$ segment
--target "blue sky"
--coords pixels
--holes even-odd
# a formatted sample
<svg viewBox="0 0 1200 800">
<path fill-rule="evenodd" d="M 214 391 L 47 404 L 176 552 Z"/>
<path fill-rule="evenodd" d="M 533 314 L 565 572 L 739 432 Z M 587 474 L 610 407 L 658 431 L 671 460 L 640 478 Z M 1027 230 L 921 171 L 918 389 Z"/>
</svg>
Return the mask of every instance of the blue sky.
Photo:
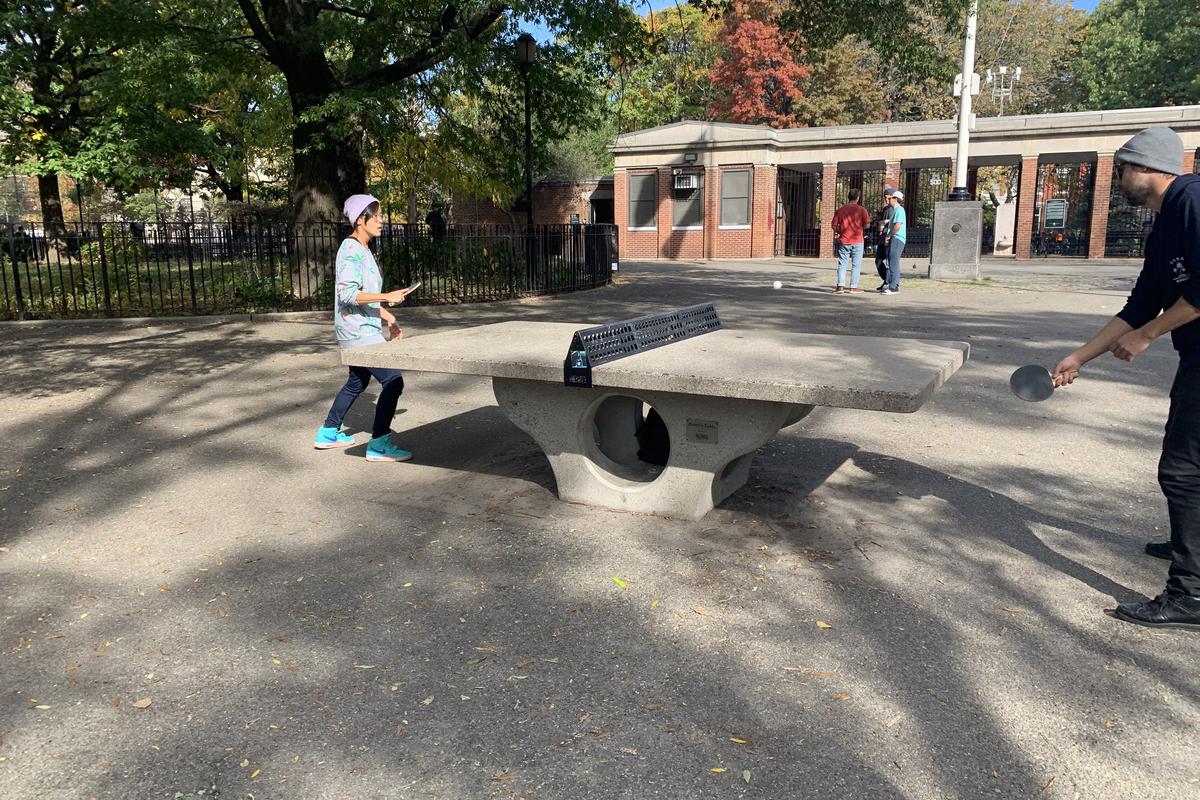
<svg viewBox="0 0 1200 800">
<path fill-rule="evenodd" d="M 644 14 L 651 9 L 656 11 L 676 5 L 676 0 L 634 0 L 634 9 L 640 14 Z M 542 25 L 529 24 L 524 27 L 540 41 L 545 41 L 549 39 L 549 31 Z M 1076 8 L 1091 12 L 1100 0 L 1072 0 L 1072 5 Z M 682 4 L 687 0 L 678 0 Z"/>
</svg>

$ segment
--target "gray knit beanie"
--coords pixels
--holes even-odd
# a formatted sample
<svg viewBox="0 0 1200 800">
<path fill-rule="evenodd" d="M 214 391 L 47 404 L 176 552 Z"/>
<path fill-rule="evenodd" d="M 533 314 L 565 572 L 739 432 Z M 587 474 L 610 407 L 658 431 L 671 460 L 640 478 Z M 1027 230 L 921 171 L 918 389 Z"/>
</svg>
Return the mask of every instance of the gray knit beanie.
<svg viewBox="0 0 1200 800">
<path fill-rule="evenodd" d="M 1114 155 L 1114 161 L 1138 165 L 1155 171 L 1173 175 L 1181 175 L 1184 152 L 1184 145 L 1178 134 L 1168 127 L 1151 127 L 1145 129 L 1127 141 Z"/>
</svg>

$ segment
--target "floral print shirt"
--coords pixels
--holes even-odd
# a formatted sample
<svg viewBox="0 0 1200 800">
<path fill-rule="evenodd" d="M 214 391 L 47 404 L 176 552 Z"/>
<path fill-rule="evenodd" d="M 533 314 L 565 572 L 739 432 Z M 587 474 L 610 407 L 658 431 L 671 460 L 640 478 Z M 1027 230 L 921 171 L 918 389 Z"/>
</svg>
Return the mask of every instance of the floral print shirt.
<svg viewBox="0 0 1200 800">
<path fill-rule="evenodd" d="M 344 349 L 382 343 L 387 340 L 383 337 L 379 303 L 355 304 L 355 298 L 359 292 L 380 293 L 382 288 L 382 277 L 373 255 L 369 249 L 353 238 L 346 238 L 341 244 L 336 257 L 336 278 L 334 322 L 338 345 Z"/>
</svg>

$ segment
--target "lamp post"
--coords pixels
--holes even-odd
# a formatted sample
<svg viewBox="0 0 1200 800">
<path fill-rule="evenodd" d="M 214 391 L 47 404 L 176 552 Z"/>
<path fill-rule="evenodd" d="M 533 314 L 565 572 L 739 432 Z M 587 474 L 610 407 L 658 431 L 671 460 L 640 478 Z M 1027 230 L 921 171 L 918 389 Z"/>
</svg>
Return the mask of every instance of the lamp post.
<svg viewBox="0 0 1200 800">
<path fill-rule="evenodd" d="M 948 199 L 954 201 L 964 201 L 971 200 L 971 195 L 967 187 L 969 138 L 972 101 L 972 95 L 976 89 L 978 77 L 974 74 L 976 27 L 978 0 L 971 0 L 968 10 L 964 43 L 961 78 L 961 87 L 954 183 Z"/>
<path fill-rule="evenodd" d="M 536 57 L 537 43 L 533 36 L 528 33 L 523 33 L 516 39 L 516 51 L 518 66 L 523 78 L 524 94 L 524 134 L 526 201 L 526 239 L 527 289 L 533 289 L 535 285 L 535 260 L 534 247 L 536 242 L 534 233 L 532 160 L 532 140 L 530 94 L 530 69 Z"/>
<path fill-rule="evenodd" d="M 998 102 L 1000 116 L 1004 116 L 1004 104 L 1006 99 L 1012 97 L 1014 85 L 1021 77 L 1022 67 L 1017 66 L 1010 75 L 1008 65 L 998 65 L 998 76 L 994 76 L 990 67 L 986 73 L 986 81 L 992 88 L 992 99 Z"/>
<path fill-rule="evenodd" d="M 530 94 L 530 68 L 536 58 L 537 44 L 533 36 L 528 33 L 522 33 L 516 40 L 518 63 L 522 75 L 524 87 L 524 134 L 527 225 L 532 232 L 533 224 L 533 187 L 532 164 L 532 140 Z"/>
</svg>

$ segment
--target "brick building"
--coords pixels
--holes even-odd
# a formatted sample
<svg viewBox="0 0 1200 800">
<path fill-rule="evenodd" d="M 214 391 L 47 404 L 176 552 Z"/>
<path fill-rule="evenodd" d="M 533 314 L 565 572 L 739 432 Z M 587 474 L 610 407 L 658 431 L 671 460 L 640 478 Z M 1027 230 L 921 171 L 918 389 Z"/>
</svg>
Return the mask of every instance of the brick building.
<svg viewBox="0 0 1200 800">
<path fill-rule="evenodd" d="M 956 122 L 940 121 L 796 129 L 688 121 L 621 135 L 611 149 L 615 158 L 613 193 L 622 257 L 640 259 L 764 258 L 774 256 L 833 257 L 832 215 L 852 186 L 861 189 L 868 210 L 880 208 L 884 186 L 896 186 L 905 192 L 910 228 L 906 257 L 928 257 L 935 201 L 945 199 L 954 177 Z M 1042 255 L 1091 257 L 1138 256 L 1153 214 L 1129 207 L 1115 191 L 1113 153 L 1129 137 L 1151 124 L 1173 127 L 1185 141 L 1185 172 L 1197 171 L 1196 151 L 1200 146 L 1200 105 L 1061 114 L 979 118 L 971 135 L 968 187 L 985 208 L 984 252 L 1026 259 Z"/>
<path fill-rule="evenodd" d="M 576 220 L 583 223 L 614 223 L 613 178 L 605 177 L 577 183 L 546 181 L 534 185 L 534 225 L 568 224 Z M 468 196 L 455 196 L 451 211 L 451 222 L 455 224 L 520 225 L 526 222 L 525 208 L 501 209 L 489 200 Z"/>
</svg>

